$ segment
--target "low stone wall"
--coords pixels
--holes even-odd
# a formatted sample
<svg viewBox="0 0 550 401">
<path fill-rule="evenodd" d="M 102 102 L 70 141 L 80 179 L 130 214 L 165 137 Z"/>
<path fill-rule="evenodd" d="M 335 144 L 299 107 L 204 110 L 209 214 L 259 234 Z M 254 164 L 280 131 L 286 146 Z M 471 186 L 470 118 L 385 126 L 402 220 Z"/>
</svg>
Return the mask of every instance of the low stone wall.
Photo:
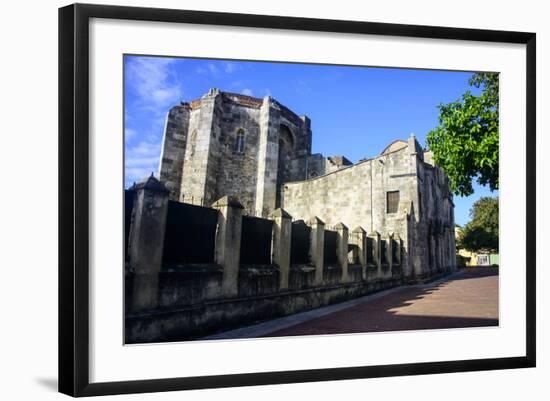
<svg viewBox="0 0 550 401">
<path fill-rule="evenodd" d="M 401 277 L 368 282 L 362 281 L 331 285 L 327 284 L 320 287 L 311 286 L 312 281 L 308 279 L 308 272 L 296 270 L 292 281 L 296 287 L 304 286 L 304 288 L 278 292 L 271 286 L 264 287 L 265 283 L 258 277 L 245 279 L 249 284 L 256 283 L 252 288 L 268 290 L 265 294 L 250 295 L 227 299 L 214 299 L 180 306 L 162 307 L 142 313 L 131 313 L 126 315 L 125 328 L 125 343 L 141 343 L 192 340 L 208 335 L 283 316 L 308 310 L 358 297 L 402 284 Z M 195 278 L 196 282 L 186 284 L 192 288 L 200 288 L 202 280 Z M 247 284 L 245 292 L 250 293 L 250 288 Z M 162 299 L 168 299 L 169 295 L 165 294 Z M 267 279 L 267 283 L 276 281 Z"/>
<path fill-rule="evenodd" d="M 360 226 L 351 232 L 341 222 L 325 230 L 325 223 L 315 216 L 307 222 L 300 221 L 292 222 L 292 217 L 282 209 L 275 210 L 268 220 L 243 216 L 243 206 L 234 198 L 225 197 L 214 203 L 212 209 L 168 202 L 168 191 L 153 176 L 146 181 L 132 188 L 134 200 L 126 203 L 133 206 L 128 237 L 128 256 L 125 281 L 125 343 L 138 343 L 186 340 L 342 301 L 401 284 L 410 280 L 404 273 L 402 262 L 403 247 L 401 239 L 391 234 L 384 238 L 377 232 L 367 234 Z M 169 242 L 173 255 L 177 253 L 179 264 L 165 257 L 165 240 Z M 191 245 L 202 237 L 214 242 L 198 254 L 199 244 Z M 167 222 L 167 217 L 176 216 L 178 220 Z M 204 263 L 185 263 L 187 259 Z M 194 236 L 196 230 L 202 236 Z"/>
</svg>

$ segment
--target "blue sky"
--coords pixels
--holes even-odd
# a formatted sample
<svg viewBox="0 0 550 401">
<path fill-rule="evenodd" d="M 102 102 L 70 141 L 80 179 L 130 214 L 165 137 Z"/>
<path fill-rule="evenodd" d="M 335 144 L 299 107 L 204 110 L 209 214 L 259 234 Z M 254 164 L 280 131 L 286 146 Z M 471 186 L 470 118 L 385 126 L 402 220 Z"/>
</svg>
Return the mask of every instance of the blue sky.
<svg viewBox="0 0 550 401">
<path fill-rule="evenodd" d="M 157 170 L 165 116 L 170 107 L 181 101 L 189 101 L 200 97 L 212 87 L 257 97 L 270 95 L 299 115 L 305 114 L 312 119 L 313 142 L 312 152 L 327 155 L 343 155 L 353 162 L 379 154 L 394 139 L 406 139 L 412 132 L 424 147 L 426 134 L 438 124 L 438 104 L 457 100 L 469 87 L 467 82 L 472 73 L 423 70 L 334 66 L 202 59 L 125 56 L 125 187 Z M 487 189 L 476 185 L 474 195 L 464 198 L 455 196 L 455 221 L 463 226 L 469 219 L 469 211 L 474 201 L 483 196 L 496 196 Z"/>
</svg>

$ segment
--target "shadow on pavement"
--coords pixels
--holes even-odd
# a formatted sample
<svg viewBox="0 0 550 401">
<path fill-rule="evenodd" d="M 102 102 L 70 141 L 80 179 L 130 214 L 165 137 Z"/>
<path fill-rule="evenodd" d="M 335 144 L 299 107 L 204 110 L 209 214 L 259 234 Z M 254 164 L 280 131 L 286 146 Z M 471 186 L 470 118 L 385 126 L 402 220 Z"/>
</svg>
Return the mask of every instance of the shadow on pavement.
<svg viewBox="0 0 550 401">
<path fill-rule="evenodd" d="M 495 326 L 499 324 L 498 317 L 493 317 L 492 308 L 483 309 L 483 304 L 494 303 L 494 296 L 498 297 L 498 283 L 488 283 L 485 278 L 498 275 L 498 268 L 468 268 L 464 273 L 433 287 L 405 287 L 400 291 L 321 317 L 264 335 L 263 337 L 374 332 L 408 330 L 439 329 Z M 453 288 L 447 288 L 451 283 L 471 279 L 482 279 L 471 283 L 455 283 Z M 406 312 L 406 308 L 414 304 L 414 309 Z M 440 311 L 446 310 L 449 316 Z M 428 302 L 423 301 L 428 296 Z M 445 290 L 444 294 L 439 290 Z"/>
<path fill-rule="evenodd" d="M 482 277 L 499 276 L 499 267 L 468 267 L 464 268 L 459 269 L 461 274 L 454 277 L 453 276 L 453 280 L 463 280 L 474 279 Z"/>
</svg>

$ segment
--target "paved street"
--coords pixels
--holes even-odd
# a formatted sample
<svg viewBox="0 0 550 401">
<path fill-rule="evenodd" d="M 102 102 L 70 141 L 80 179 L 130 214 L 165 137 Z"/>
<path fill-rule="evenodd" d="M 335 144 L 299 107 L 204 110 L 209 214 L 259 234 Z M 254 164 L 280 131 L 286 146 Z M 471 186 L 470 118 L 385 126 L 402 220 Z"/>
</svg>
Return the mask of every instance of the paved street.
<svg viewBox="0 0 550 401">
<path fill-rule="evenodd" d="M 422 286 L 406 287 L 371 301 L 367 300 L 358 305 L 267 334 L 265 336 L 308 335 L 386 331 L 489 326 L 498 325 L 498 270 L 491 268 L 473 268 L 464 271 L 447 281 L 431 286 Z"/>
<path fill-rule="evenodd" d="M 428 329 L 492 326 L 498 325 L 498 268 L 467 268 L 447 278 L 430 284 L 400 287 L 339 304 L 332 305 L 322 308 L 207 337 L 206 339 L 241 338 L 349 333 Z"/>
</svg>

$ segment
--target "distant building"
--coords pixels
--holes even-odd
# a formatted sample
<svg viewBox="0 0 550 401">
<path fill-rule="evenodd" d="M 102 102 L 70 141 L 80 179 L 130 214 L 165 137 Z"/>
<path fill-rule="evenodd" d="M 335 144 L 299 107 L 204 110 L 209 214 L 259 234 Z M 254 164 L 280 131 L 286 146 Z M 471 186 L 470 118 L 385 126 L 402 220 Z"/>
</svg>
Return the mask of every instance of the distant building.
<svg viewBox="0 0 550 401">
<path fill-rule="evenodd" d="M 499 254 L 486 251 L 472 252 L 465 249 L 457 249 L 457 262 L 458 266 L 468 266 L 472 267 L 477 266 L 499 266 Z M 455 231 L 455 238 L 457 241 L 461 232 L 461 228 L 456 226 Z"/>
</svg>

